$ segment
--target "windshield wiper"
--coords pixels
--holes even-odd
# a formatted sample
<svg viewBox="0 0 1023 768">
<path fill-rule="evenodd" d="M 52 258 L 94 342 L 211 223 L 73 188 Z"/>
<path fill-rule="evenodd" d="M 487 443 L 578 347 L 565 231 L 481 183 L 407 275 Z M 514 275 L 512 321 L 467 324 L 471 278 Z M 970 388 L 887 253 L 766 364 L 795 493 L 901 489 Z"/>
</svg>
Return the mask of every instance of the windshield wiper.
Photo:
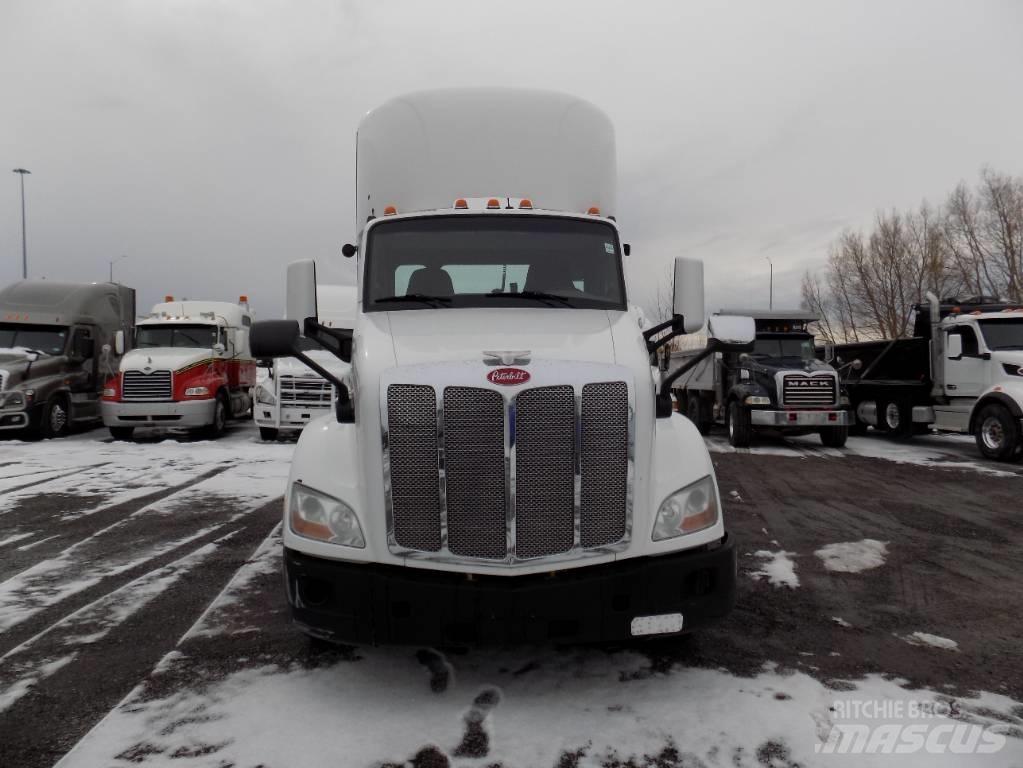
<svg viewBox="0 0 1023 768">
<path fill-rule="evenodd" d="M 418 293 L 412 293 L 403 295 L 396 295 L 373 299 L 374 303 L 413 301 L 436 305 L 447 304 L 452 301 L 452 297 L 430 295 Z"/>
<path fill-rule="evenodd" d="M 484 294 L 487 298 L 520 298 L 536 300 L 548 302 L 555 301 L 560 302 L 563 306 L 573 307 L 574 305 L 565 297 L 555 294 L 540 291 L 526 290 L 517 292 L 501 291 Z"/>
</svg>

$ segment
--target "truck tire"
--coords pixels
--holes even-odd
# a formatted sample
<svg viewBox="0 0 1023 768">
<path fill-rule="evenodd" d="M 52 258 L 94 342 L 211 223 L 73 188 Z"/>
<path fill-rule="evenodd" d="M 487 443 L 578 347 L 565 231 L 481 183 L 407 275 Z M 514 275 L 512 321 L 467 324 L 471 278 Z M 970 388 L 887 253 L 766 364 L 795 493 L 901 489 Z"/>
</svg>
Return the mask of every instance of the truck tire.
<svg viewBox="0 0 1023 768">
<path fill-rule="evenodd" d="M 1004 406 L 993 403 L 984 407 L 978 415 L 976 422 L 975 437 L 978 448 L 984 457 L 998 461 L 1012 461 L 1018 457 L 1021 441 L 1020 424 Z"/>
<path fill-rule="evenodd" d="M 742 448 L 749 447 L 752 435 L 752 425 L 749 411 L 736 400 L 732 400 L 729 404 L 728 409 L 727 427 L 729 442 L 733 447 Z"/>
<path fill-rule="evenodd" d="M 846 444 L 849 431 L 848 426 L 836 426 L 834 427 L 825 427 L 821 429 L 819 434 L 822 443 L 825 447 L 834 448 L 841 448 Z"/>
<path fill-rule="evenodd" d="M 697 428 L 701 435 L 707 435 L 710 429 L 710 423 L 705 415 L 706 407 L 699 395 L 688 395 L 686 399 L 687 405 L 686 413 L 688 418 Z"/>
<path fill-rule="evenodd" d="M 109 431 L 112 437 L 116 441 L 131 441 L 133 437 L 134 429 L 133 427 L 109 427 Z"/>
<path fill-rule="evenodd" d="M 259 432 L 261 440 L 269 442 L 276 441 L 278 437 L 279 431 L 278 429 L 270 427 L 263 427 L 259 427 Z"/>
<path fill-rule="evenodd" d="M 67 436 L 71 430 L 71 414 L 68 400 L 62 395 L 57 395 L 49 400 L 44 408 L 40 426 L 43 437 L 48 438 L 58 438 Z"/>
<path fill-rule="evenodd" d="M 202 435 L 207 439 L 216 439 L 223 435 L 226 428 L 226 424 L 229 414 L 229 406 L 226 397 L 222 391 L 216 395 L 213 416 L 213 421 L 201 430 Z"/>
<path fill-rule="evenodd" d="M 894 438 L 901 440 L 910 438 L 913 434 L 912 407 L 908 401 L 902 400 L 892 400 L 882 404 L 878 414 L 878 422 L 880 427 Z"/>
</svg>

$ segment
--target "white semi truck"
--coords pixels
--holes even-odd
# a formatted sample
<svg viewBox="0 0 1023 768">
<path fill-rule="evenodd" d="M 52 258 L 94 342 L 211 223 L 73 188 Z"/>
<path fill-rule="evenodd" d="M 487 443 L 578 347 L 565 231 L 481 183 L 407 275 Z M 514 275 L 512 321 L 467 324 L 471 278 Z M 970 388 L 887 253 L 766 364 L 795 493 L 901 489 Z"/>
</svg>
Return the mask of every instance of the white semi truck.
<svg viewBox="0 0 1023 768">
<path fill-rule="evenodd" d="M 249 333 L 253 320 L 247 297 L 242 296 L 238 303 L 192 300 L 175 301 L 168 295 L 164 302 L 156 304 L 150 314 L 136 323 L 133 350 L 121 358 L 120 371 L 105 384 L 102 401 L 102 418 L 114 439 L 130 440 L 136 428 L 145 427 L 196 429 L 207 437 L 216 438 L 223 433 L 228 419 L 247 415 L 251 406 L 250 390 L 255 385 L 255 362 L 249 350 Z"/>
<path fill-rule="evenodd" d="M 254 391 L 253 417 L 263 440 L 274 441 L 283 433 L 299 432 L 312 420 L 329 411 L 336 403 L 336 388 L 327 380 L 296 358 L 277 358 L 266 361 L 267 375 L 258 382 Z M 340 285 L 318 285 L 317 290 L 317 302 L 320 322 L 328 328 L 353 329 L 356 306 L 356 290 L 354 286 Z M 344 379 L 351 366 L 324 349 L 313 340 L 303 339 L 300 343 L 304 353 L 337 378 Z"/>
<path fill-rule="evenodd" d="M 613 127 L 604 113 L 580 99 L 539 91 L 473 89 L 420 93 L 389 101 L 363 118 L 357 132 L 357 243 L 344 246 L 344 255 L 357 258 L 359 305 L 352 330 L 339 332 L 318 321 L 314 262 L 296 262 L 288 268 L 288 318 L 255 324 L 251 338 L 256 357 L 296 356 L 338 387 L 337 408 L 301 432 L 284 501 L 284 570 L 293 620 L 310 635 L 339 642 L 439 644 L 608 639 L 686 632 L 725 616 L 733 605 L 736 585 L 735 543 L 725 528 L 713 465 L 697 428 L 673 411 L 669 386 L 658 386 L 650 358 L 662 340 L 704 326 L 702 262 L 675 259 L 674 318 L 644 333 L 629 305 L 623 257 L 628 254 L 616 222 L 616 163 Z M 712 318 L 708 352 L 752 346 L 753 319 Z M 352 365 L 350 387 L 301 352 L 300 331 Z"/>
</svg>

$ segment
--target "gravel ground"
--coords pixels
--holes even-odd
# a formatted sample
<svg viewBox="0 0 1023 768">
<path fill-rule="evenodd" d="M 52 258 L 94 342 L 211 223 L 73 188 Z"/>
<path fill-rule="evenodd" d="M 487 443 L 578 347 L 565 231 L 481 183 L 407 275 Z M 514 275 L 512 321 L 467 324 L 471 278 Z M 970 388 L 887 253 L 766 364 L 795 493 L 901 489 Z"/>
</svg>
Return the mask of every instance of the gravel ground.
<svg viewBox="0 0 1023 768">
<path fill-rule="evenodd" d="M 248 424 L 215 443 L 163 440 L 137 445 L 106 442 L 98 431 L 51 443 L 0 442 L 0 766 L 109 766 L 130 765 L 239 766 L 344 765 L 805 766 L 831 696 L 912 696 L 948 703 L 957 722 L 1002 725 L 1008 743 L 996 756 L 958 755 L 950 765 L 1023 765 L 1023 653 L 1019 627 L 1023 566 L 1019 518 L 1023 468 L 982 463 L 967 440 L 930 437 L 906 447 L 873 437 L 851 440 L 847 451 L 822 449 L 811 439 L 764 441 L 752 451 L 732 451 L 719 436 L 709 438 L 729 526 L 739 539 L 739 606 L 724 623 L 702 633 L 613 648 L 531 648 L 487 651 L 327 648 L 312 644 L 289 626 L 279 573 L 279 516 L 291 445 L 260 443 Z M 696 729 L 659 722 L 658 695 L 687 713 L 686 691 L 703 687 L 723 711 Z M 330 731 L 254 728 L 261 718 L 305 711 L 316 697 L 309 721 L 337 709 Z M 565 695 L 562 723 L 530 727 L 528 718 Z M 291 759 L 274 759 L 281 741 L 291 744 Z"/>
</svg>

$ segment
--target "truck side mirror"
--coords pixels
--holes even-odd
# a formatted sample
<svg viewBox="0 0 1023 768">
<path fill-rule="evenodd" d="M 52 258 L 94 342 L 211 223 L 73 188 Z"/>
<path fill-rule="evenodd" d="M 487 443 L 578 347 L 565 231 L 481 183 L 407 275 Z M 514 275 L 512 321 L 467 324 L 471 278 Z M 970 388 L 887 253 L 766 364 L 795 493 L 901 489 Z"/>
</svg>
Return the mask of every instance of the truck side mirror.
<svg viewBox="0 0 1023 768">
<path fill-rule="evenodd" d="M 213 345 L 212 350 L 216 354 L 223 354 L 226 348 L 223 343 L 218 342 Z"/>
<path fill-rule="evenodd" d="M 676 257 L 674 267 L 673 296 L 673 314 L 682 319 L 684 333 L 695 333 L 704 326 L 704 270 L 702 261 L 680 257 Z"/>
<path fill-rule="evenodd" d="M 961 359 L 963 353 L 962 336 L 958 334 L 948 334 L 946 342 L 946 354 L 948 359 L 955 360 Z"/>
<path fill-rule="evenodd" d="M 316 272 L 315 261 L 308 259 L 292 262 L 287 269 L 287 284 L 286 317 L 290 320 L 295 321 L 302 326 L 307 318 L 318 318 L 316 290 Z"/>
<path fill-rule="evenodd" d="M 830 365 L 835 359 L 835 355 L 834 346 L 833 342 L 826 341 L 824 345 L 824 361 Z"/>
<path fill-rule="evenodd" d="M 123 355 L 125 350 L 125 335 L 123 330 L 115 331 L 113 347 L 115 354 L 119 356 Z"/>
<path fill-rule="evenodd" d="M 295 320 L 270 320 L 254 322 L 250 330 L 250 349 L 253 357 L 257 359 L 263 359 L 293 356 L 300 336 L 299 323 Z"/>
<path fill-rule="evenodd" d="M 734 352 L 747 352 L 752 350 L 756 332 L 754 318 L 745 316 L 715 315 L 708 319 L 708 335 L 715 351 Z"/>
</svg>

